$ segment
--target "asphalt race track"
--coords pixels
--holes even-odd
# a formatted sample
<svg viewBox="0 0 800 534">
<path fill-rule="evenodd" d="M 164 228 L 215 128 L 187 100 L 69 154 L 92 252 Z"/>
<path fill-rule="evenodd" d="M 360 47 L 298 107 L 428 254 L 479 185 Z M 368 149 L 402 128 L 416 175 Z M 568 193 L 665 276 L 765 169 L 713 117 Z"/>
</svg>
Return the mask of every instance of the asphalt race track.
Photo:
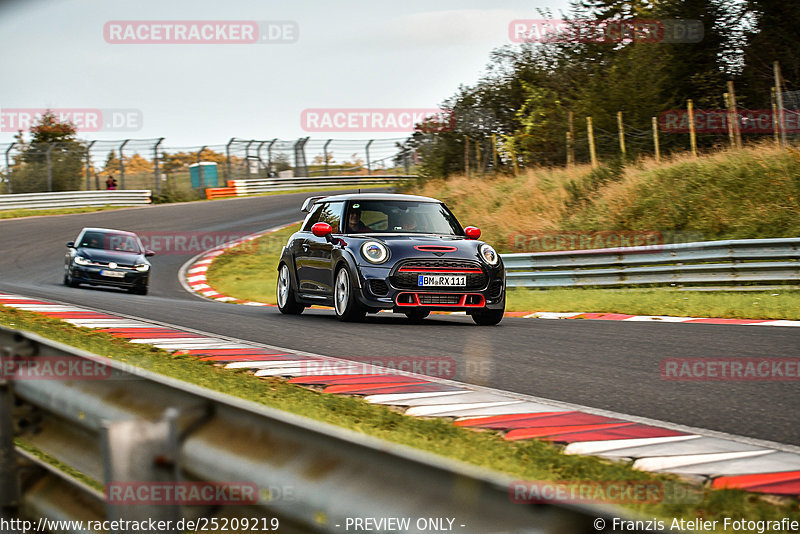
<svg viewBox="0 0 800 534">
<path fill-rule="evenodd" d="M 273 307 L 254 307 L 208 301 L 186 292 L 178 281 L 178 269 L 197 252 L 186 254 L 162 254 L 151 258 L 153 265 L 149 296 L 135 296 L 115 289 L 69 288 L 61 284 L 66 241 L 73 240 L 83 226 L 109 227 L 139 232 L 214 232 L 244 235 L 301 219 L 300 204 L 310 194 L 300 194 L 166 205 L 93 213 L 0 221 L 0 290 L 145 318 L 256 342 L 340 357 L 438 357 L 454 364 L 456 380 L 650 418 L 800 446 L 800 428 L 797 409 L 800 404 L 800 382 L 674 382 L 660 379 L 660 361 L 672 357 L 800 357 L 800 328 L 751 326 L 505 318 L 499 327 L 477 327 L 468 317 L 436 315 L 419 325 L 410 324 L 402 315 L 369 316 L 364 324 L 339 323 L 329 310 L 311 310 L 298 317 L 283 316 Z M 268 279 L 277 275 L 275 271 L 260 273 Z"/>
</svg>

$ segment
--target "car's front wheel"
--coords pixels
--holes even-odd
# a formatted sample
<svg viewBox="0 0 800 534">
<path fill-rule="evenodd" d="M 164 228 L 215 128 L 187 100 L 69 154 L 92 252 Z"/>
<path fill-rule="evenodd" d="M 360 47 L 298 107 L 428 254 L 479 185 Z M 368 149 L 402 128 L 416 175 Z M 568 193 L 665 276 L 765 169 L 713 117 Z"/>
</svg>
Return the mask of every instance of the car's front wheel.
<svg viewBox="0 0 800 534">
<path fill-rule="evenodd" d="M 339 320 L 349 322 L 362 320 L 367 311 L 360 305 L 352 288 L 350 274 L 347 268 L 343 266 L 337 270 L 334 285 L 334 307 L 336 315 Z"/>
<path fill-rule="evenodd" d="M 473 320 L 476 324 L 484 326 L 489 326 L 498 324 L 502 320 L 504 313 L 504 309 L 491 310 L 487 309 L 473 312 L 472 317 Z"/>
<path fill-rule="evenodd" d="M 295 315 L 300 315 L 306 307 L 297 302 L 291 284 L 291 279 L 288 265 L 284 263 L 280 267 L 278 275 L 277 286 L 277 301 L 280 312 L 284 314 Z"/>
<path fill-rule="evenodd" d="M 69 287 L 78 287 L 79 284 L 77 283 L 69 273 L 69 270 L 67 269 L 64 274 L 63 280 L 63 284 Z"/>
</svg>

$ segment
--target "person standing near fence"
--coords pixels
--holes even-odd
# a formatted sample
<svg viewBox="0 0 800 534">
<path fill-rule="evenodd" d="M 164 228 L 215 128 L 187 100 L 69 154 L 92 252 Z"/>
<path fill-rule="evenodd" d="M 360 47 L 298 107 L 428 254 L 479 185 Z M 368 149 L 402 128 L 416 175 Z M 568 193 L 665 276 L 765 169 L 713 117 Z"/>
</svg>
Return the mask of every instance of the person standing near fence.
<svg viewBox="0 0 800 534">
<path fill-rule="evenodd" d="M 106 189 L 109 190 L 115 190 L 117 185 L 117 183 L 112 174 L 107 178 L 106 183 Z"/>
</svg>

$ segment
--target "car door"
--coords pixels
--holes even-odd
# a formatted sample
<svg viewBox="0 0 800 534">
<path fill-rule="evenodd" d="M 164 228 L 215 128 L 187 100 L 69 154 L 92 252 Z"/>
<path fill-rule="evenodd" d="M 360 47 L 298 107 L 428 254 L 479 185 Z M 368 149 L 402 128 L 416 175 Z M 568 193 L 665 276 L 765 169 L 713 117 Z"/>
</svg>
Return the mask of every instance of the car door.
<svg viewBox="0 0 800 534">
<path fill-rule="evenodd" d="M 315 294 L 326 297 L 332 296 L 333 292 L 332 254 L 333 244 L 324 237 L 318 237 L 310 233 L 307 240 L 309 259 L 307 266 L 308 270 L 308 278 Z M 344 202 L 325 203 L 318 222 L 324 222 L 330 224 L 333 236 L 341 233 L 341 225 L 343 220 Z"/>
<path fill-rule="evenodd" d="M 317 204 L 312 210 L 300 231 L 296 234 L 290 245 L 290 249 L 294 260 L 296 271 L 296 278 L 298 285 L 298 293 L 305 294 L 311 292 L 313 295 L 315 286 L 311 278 L 313 267 L 313 257 L 311 253 L 309 242 L 309 237 L 314 235 L 311 232 L 311 227 L 318 221 L 326 204 Z"/>
</svg>

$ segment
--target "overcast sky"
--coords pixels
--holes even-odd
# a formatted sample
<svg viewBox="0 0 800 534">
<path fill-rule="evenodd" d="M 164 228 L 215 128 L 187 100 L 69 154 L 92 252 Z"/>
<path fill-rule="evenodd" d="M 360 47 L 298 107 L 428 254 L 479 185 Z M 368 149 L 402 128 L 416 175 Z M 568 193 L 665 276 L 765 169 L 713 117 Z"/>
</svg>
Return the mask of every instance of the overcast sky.
<svg viewBox="0 0 800 534">
<path fill-rule="evenodd" d="M 3 82 L 0 91 L 0 111 L 33 108 L 127 110 L 134 132 L 109 131 L 81 132 L 83 139 L 166 138 L 165 144 L 173 147 L 225 143 L 230 137 L 295 139 L 302 136 L 347 138 L 400 137 L 398 133 L 311 133 L 301 126 L 302 111 L 311 108 L 434 108 L 461 85 L 474 83 L 483 72 L 492 50 L 510 42 L 508 28 L 511 20 L 540 18 L 536 8 L 551 9 L 555 15 L 568 8 L 568 1 L 492 0 L 315 1 L 173 0 L 30 0 L 0 3 L 0 63 L 3 67 Z M 294 42 L 265 44 L 112 44 L 104 33 L 104 26 L 111 21 L 287 21 L 297 26 Z M 13 132 L 0 131 L 0 143 L 13 141 Z M 4 130 L 9 130 L 9 117 L 5 117 Z"/>
</svg>

